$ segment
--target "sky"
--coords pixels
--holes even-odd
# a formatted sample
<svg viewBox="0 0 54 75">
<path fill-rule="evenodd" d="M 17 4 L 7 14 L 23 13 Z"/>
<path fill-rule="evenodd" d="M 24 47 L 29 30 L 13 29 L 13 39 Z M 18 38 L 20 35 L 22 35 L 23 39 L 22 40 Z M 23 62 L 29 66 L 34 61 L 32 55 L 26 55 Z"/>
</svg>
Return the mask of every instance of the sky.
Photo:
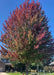
<svg viewBox="0 0 54 75">
<path fill-rule="evenodd" d="M 5 23 L 5 19 L 6 21 L 9 15 L 10 17 L 10 12 L 12 12 L 15 8 L 16 10 L 16 5 L 18 8 L 20 4 L 21 5 L 25 0 L 0 0 L 0 36 L 1 38 L 2 25 L 2 23 Z M 45 13 L 47 16 L 49 21 L 48 25 L 50 26 L 50 29 L 49 29 L 51 32 L 52 37 L 54 38 L 54 0 L 39 0 L 40 4 L 41 2 L 42 8 L 45 12 Z M 34 0 L 35 2 L 37 1 L 35 0 Z M 30 1 L 31 1 L 32 0 L 30 0 Z M 0 42 L 0 44 L 1 44 L 1 43 Z"/>
</svg>

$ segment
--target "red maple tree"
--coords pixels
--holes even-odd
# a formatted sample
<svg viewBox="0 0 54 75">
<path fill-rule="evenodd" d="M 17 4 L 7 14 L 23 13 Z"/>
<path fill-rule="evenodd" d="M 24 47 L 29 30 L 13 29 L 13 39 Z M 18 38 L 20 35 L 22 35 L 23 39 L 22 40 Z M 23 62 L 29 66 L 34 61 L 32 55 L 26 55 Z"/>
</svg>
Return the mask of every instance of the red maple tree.
<svg viewBox="0 0 54 75">
<path fill-rule="evenodd" d="M 22 62 L 26 64 L 27 67 L 28 65 L 28 64 L 36 61 L 38 60 L 42 61 L 40 60 L 47 59 L 50 55 L 51 57 L 53 50 L 54 52 L 54 43 L 52 39 L 51 34 L 49 31 L 48 22 L 48 20 L 42 9 L 42 7 L 41 7 L 39 2 L 35 3 L 33 0 L 30 4 L 29 0 L 25 1 L 22 5 L 21 4 L 19 9 L 18 7 L 12 12 L 14 13 L 10 13 L 10 17 L 8 17 L 8 20 L 5 20 L 5 24 L 3 24 L 3 30 L 4 32 L 1 36 L 0 42 L 1 41 L 3 45 L 2 44 L 1 49 L 2 55 L 4 55 L 11 58 L 13 60 L 19 60 L 17 61 Z M 26 69 L 27 74 L 26 72 L 27 75 L 28 75 L 28 66 Z"/>
</svg>

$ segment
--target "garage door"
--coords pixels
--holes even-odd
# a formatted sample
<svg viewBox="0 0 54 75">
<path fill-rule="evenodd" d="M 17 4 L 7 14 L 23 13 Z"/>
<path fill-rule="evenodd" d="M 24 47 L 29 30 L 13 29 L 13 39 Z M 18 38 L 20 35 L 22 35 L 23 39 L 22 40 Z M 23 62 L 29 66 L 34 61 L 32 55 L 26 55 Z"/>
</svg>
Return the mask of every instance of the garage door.
<svg viewBox="0 0 54 75">
<path fill-rule="evenodd" d="M 3 70 L 2 66 L 1 68 L 0 66 L 0 72 L 4 71 Z"/>
<path fill-rule="evenodd" d="M 1 60 L 0 63 L 0 72 L 5 71 L 5 65 Z"/>
</svg>

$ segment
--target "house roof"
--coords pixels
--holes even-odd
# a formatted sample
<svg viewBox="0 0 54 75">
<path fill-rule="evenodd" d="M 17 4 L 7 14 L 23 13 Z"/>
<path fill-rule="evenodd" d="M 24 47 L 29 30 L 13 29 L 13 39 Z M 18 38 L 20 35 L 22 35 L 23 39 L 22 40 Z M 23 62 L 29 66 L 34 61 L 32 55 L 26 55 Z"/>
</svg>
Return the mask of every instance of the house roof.
<svg viewBox="0 0 54 75">
<path fill-rule="evenodd" d="M 0 60 L 0 63 L 4 63 L 3 64 L 5 63 Z"/>
<path fill-rule="evenodd" d="M 50 65 L 54 65 L 54 61 L 49 64 Z"/>
<path fill-rule="evenodd" d="M 4 59 L 4 60 L 9 58 L 5 58 L 0 55 L 0 62 L 4 63 L 6 65 L 13 65 L 9 62 L 3 62 L 2 59 Z"/>
</svg>

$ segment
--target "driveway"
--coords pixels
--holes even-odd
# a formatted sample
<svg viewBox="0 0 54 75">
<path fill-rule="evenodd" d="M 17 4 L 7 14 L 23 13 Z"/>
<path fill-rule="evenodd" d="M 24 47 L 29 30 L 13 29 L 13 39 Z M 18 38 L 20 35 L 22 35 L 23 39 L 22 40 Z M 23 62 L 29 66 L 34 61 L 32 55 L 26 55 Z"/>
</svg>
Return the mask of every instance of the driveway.
<svg viewBox="0 0 54 75">
<path fill-rule="evenodd" d="M 0 75 L 10 75 L 4 72 L 0 72 Z"/>
</svg>

